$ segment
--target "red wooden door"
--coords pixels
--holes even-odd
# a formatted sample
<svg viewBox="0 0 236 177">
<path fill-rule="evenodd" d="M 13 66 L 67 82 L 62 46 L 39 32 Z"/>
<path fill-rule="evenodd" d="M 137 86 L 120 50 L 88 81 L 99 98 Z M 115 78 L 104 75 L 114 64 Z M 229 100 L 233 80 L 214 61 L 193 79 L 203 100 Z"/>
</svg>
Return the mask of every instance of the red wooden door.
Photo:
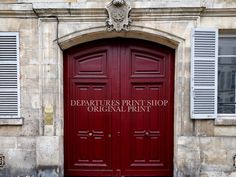
<svg viewBox="0 0 236 177">
<path fill-rule="evenodd" d="M 81 45 L 73 48 L 66 51 L 64 57 L 64 88 L 65 102 L 64 106 L 65 110 L 65 138 L 64 142 L 65 152 L 65 174 L 69 176 L 172 176 L 173 170 L 173 101 L 174 51 L 166 47 L 140 40 L 118 38 L 96 41 Z M 100 104 L 97 100 L 106 100 L 112 104 L 111 100 L 126 103 L 126 111 L 100 111 L 96 110 L 88 111 L 88 104 Z M 147 103 L 152 106 L 147 109 Z M 146 105 L 142 105 L 145 101 Z M 131 102 L 133 99 L 133 106 Z"/>
<path fill-rule="evenodd" d="M 171 176 L 173 172 L 172 165 L 173 167 L 173 86 L 174 64 L 173 52 L 172 50 L 149 43 L 142 42 L 142 44 L 134 45 L 131 43 L 124 43 L 124 51 L 121 57 L 121 73 L 123 80 L 121 87 L 121 100 L 145 100 L 151 105 L 155 105 L 150 108 L 150 112 L 145 111 L 133 112 L 127 112 L 121 115 L 122 125 L 122 167 L 122 176 L 133 176 L 137 175 L 150 176 Z"/>
</svg>

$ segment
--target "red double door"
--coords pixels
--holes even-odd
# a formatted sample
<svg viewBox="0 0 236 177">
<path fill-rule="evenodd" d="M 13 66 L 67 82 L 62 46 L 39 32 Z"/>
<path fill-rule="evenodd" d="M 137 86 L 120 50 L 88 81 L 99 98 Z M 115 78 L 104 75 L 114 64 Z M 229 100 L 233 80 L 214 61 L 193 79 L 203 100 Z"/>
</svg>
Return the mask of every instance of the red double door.
<svg viewBox="0 0 236 177">
<path fill-rule="evenodd" d="M 96 41 L 77 46 L 66 51 L 64 57 L 64 70 L 65 120 L 64 124 L 65 171 L 66 176 L 173 176 L 173 110 L 174 56 L 174 50 L 157 44 L 141 40 L 115 38 L 111 39 Z"/>
</svg>

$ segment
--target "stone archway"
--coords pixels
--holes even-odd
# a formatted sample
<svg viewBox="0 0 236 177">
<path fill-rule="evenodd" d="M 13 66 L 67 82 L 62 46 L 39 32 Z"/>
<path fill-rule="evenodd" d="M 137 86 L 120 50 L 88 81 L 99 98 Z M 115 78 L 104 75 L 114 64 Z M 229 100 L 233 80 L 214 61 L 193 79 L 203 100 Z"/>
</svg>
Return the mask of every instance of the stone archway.
<svg viewBox="0 0 236 177">
<path fill-rule="evenodd" d="M 175 92 L 174 93 L 175 100 L 174 107 L 174 169 L 175 167 L 175 156 L 177 150 L 176 143 L 177 137 L 180 133 L 181 119 L 181 105 L 184 104 L 182 96 L 177 93 L 177 90 L 181 90 L 180 86 L 176 83 L 183 82 L 179 76 L 184 74 L 180 72 L 176 72 L 181 68 L 184 67 L 181 61 L 184 53 L 184 39 L 172 34 L 166 33 L 166 32 L 155 29 L 138 26 L 132 26 L 131 31 L 127 32 L 109 32 L 109 33 L 105 31 L 104 26 L 99 27 L 91 28 L 74 32 L 63 36 L 58 39 L 59 43 L 62 49 L 67 49 L 73 46 L 90 41 L 100 39 L 117 37 L 128 38 L 144 39 L 145 40 L 150 41 L 164 45 L 169 47 L 175 49 L 175 79 L 176 82 L 174 87 Z M 60 152 L 63 152 L 63 146 L 61 143 Z M 64 155 L 63 153 L 59 156 L 64 159 Z M 63 99 L 59 103 L 63 104 Z M 63 160 L 61 164 L 64 164 Z M 62 56 L 59 57 L 62 59 Z M 178 102 L 178 106 L 176 106 L 177 104 Z"/>
</svg>

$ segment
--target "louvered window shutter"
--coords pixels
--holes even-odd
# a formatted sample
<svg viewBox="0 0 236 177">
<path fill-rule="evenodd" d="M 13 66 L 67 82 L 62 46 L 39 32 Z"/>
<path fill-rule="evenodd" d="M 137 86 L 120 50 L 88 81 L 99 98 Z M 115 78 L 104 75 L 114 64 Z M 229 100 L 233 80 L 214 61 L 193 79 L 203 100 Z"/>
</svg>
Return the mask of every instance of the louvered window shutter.
<svg viewBox="0 0 236 177">
<path fill-rule="evenodd" d="M 20 102 L 19 97 L 19 34 L 15 32 L 0 32 L 0 117 L 3 118 L 11 118 L 20 117 L 19 107 Z"/>
<path fill-rule="evenodd" d="M 191 60 L 191 118 L 196 119 L 211 119 L 217 117 L 217 85 L 218 63 L 218 30 L 214 29 L 194 29 L 192 32 L 192 37 Z"/>
</svg>

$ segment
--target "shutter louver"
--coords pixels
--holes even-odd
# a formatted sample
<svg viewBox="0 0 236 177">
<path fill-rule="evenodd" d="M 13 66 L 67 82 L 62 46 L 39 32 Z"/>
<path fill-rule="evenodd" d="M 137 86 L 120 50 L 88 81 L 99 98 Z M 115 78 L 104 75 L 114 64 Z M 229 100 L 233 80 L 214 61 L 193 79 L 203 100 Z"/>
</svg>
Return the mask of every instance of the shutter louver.
<svg viewBox="0 0 236 177">
<path fill-rule="evenodd" d="M 12 32 L 7 33 L 1 32 L 0 33 L 0 117 L 5 118 L 10 118 L 19 117 L 19 72 L 18 67 L 19 67 L 18 63 L 19 61 L 18 56 L 19 58 L 19 39 L 18 41 L 19 36 L 18 33 Z"/>
<path fill-rule="evenodd" d="M 196 119 L 211 119 L 217 117 L 217 90 L 218 58 L 218 31 L 215 29 L 211 30 L 199 29 L 194 29 L 192 34 L 191 63 L 191 118 Z"/>
</svg>

